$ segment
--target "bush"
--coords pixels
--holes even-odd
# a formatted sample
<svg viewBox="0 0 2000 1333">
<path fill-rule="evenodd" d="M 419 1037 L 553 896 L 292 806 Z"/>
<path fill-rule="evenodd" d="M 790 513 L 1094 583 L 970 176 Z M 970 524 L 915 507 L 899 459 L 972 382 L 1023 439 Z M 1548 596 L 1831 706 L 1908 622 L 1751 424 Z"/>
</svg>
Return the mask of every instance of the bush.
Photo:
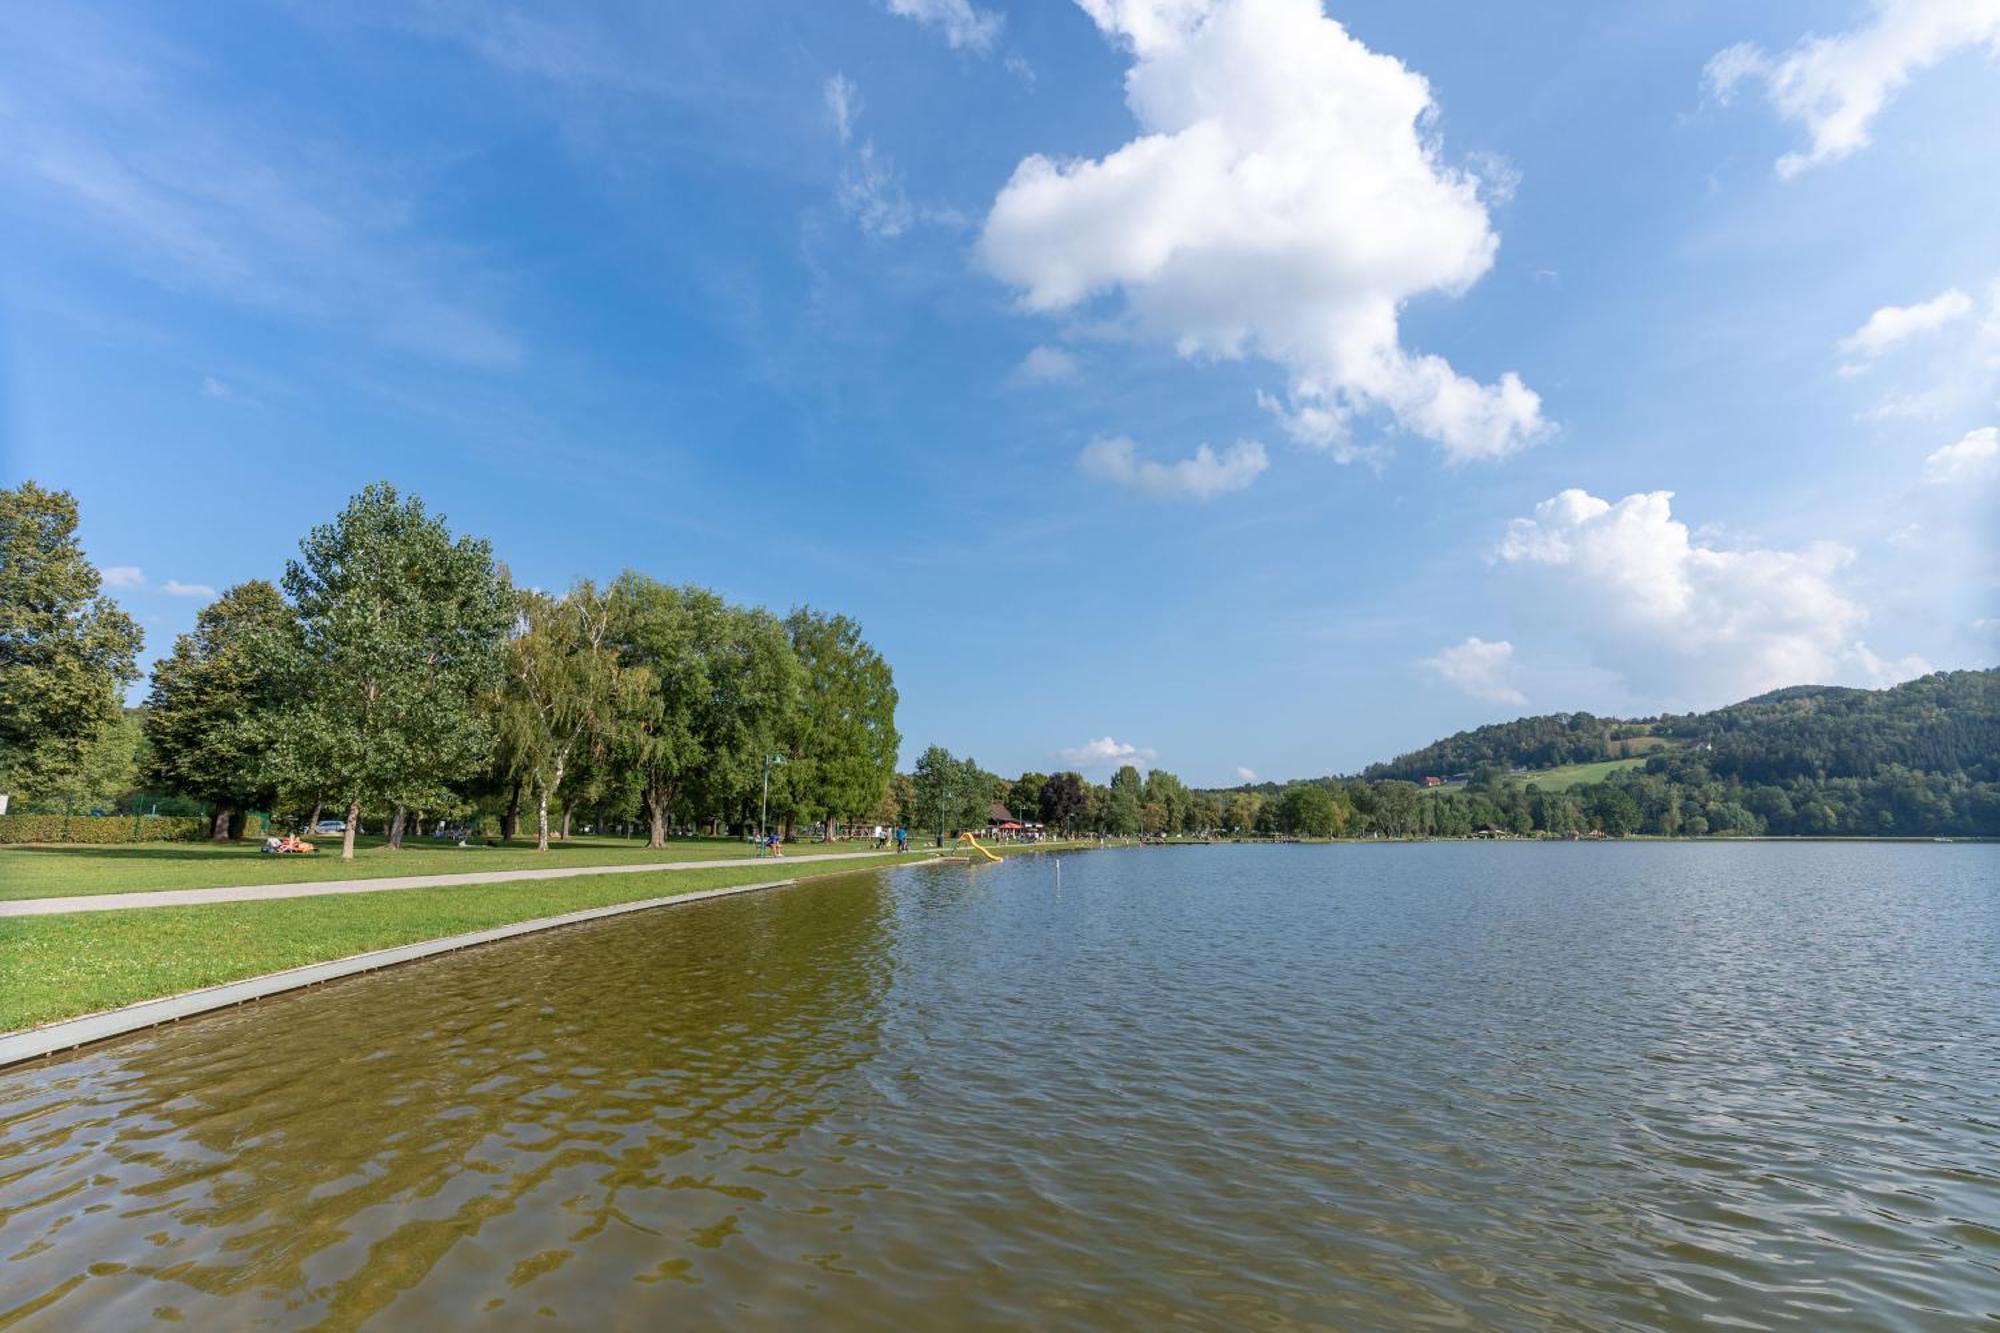
<svg viewBox="0 0 2000 1333">
<path fill-rule="evenodd" d="M 209 822 L 202 817 L 47 815 L 0 815 L 0 844 L 53 843 L 84 844 L 113 844 L 152 841 L 200 841 L 209 835 Z"/>
</svg>

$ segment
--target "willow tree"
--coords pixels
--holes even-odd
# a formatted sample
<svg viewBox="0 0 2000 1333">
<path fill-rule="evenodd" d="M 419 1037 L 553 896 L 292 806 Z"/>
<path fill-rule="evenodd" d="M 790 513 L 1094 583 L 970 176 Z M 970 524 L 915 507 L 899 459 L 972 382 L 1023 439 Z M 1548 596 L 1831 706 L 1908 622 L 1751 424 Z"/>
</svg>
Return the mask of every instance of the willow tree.
<svg viewBox="0 0 2000 1333">
<path fill-rule="evenodd" d="M 380 482 L 363 489 L 331 524 L 315 527 L 301 543 L 301 558 L 288 563 L 283 583 L 298 612 L 306 690 L 300 730 L 311 742 L 305 753 L 319 785 L 347 807 L 341 858 L 352 859 L 356 829 L 365 805 L 432 794 L 477 772 L 491 753 L 490 718 L 474 701 L 499 683 L 512 603 L 488 542 L 451 533 L 442 517 L 428 513 L 421 500 Z"/>
<path fill-rule="evenodd" d="M 785 621 L 786 635 L 803 674 L 801 701 L 791 720 L 785 765 L 780 769 L 784 808 L 806 819 L 823 822 L 829 840 L 839 817 L 865 815 L 879 803 L 884 784 L 894 770 L 900 739 L 894 723 L 898 696 L 889 664 L 862 637 L 859 624 L 844 615 L 830 615 L 807 608 L 796 609 Z"/>
<path fill-rule="evenodd" d="M 19 791 L 31 798 L 65 794 L 80 781 L 88 753 L 119 717 L 123 687 L 137 678 L 136 657 L 143 637 L 137 623 L 101 592 L 101 578 L 77 539 L 78 504 L 68 492 L 46 490 L 30 480 L 13 490 L 0 489 L 0 792 Z"/>
<path fill-rule="evenodd" d="M 640 720 L 650 692 L 651 677 L 644 667 L 624 665 L 612 636 L 610 604 L 606 596 L 586 580 L 560 600 L 535 591 L 520 594 L 518 631 L 508 645 L 501 722 L 507 748 L 536 803 L 537 851 L 549 850 L 551 801 L 591 742 L 612 736 L 623 719 Z"/>
<path fill-rule="evenodd" d="M 144 722 L 147 751 L 143 772 L 147 785 L 208 802 L 214 809 L 212 835 L 217 841 L 240 835 L 243 812 L 272 803 L 286 777 L 279 760 L 285 730 L 296 722 L 291 710 L 299 690 L 299 640 L 297 620 L 275 585 L 256 579 L 232 588 L 199 612 L 194 630 L 178 637 L 172 654 L 156 665 Z"/>
<path fill-rule="evenodd" d="M 620 728 L 613 749 L 647 816 L 649 848 L 664 847 L 669 818 L 688 800 L 709 811 L 722 809 L 754 787 L 765 759 L 777 751 L 800 697 L 802 673 L 782 625 L 767 612 L 733 607 L 707 588 L 670 586 L 629 571 L 610 588 L 614 637 L 623 661 L 648 671 L 649 685 L 645 706 Z"/>
</svg>

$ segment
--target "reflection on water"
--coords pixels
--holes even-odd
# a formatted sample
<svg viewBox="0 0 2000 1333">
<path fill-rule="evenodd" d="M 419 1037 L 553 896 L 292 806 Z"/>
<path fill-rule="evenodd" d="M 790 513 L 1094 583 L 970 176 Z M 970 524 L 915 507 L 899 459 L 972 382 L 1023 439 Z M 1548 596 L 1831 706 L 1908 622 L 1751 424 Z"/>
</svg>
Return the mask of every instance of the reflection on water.
<svg viewBox="0 0 2000 1333">
<path fill-rule="evenodd" d="M 1060 892 L 1048 859 L 857 877 L 578 928 L 358 980 L 0 1076 L 0 1327 L 439 1327 L 877 1324 L 1200 1325 L 1690 1327 L 1962 1327 L 2000 1313 L 2000 854 L 1983 846 L 1437 846 L 1138 850 L 1064 858 Z"/>
</svg>

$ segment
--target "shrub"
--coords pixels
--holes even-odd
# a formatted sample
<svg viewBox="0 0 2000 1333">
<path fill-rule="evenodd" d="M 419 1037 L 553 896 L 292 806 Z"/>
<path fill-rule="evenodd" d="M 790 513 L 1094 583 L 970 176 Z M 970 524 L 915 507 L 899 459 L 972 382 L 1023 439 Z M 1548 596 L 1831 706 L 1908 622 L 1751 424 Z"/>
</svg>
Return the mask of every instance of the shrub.
<svg viewBox="0 0 2000 1333">
<path fill-rule="evenodd" d="M 0 844 L 53 843 L 86 844 L 111 844 L 150 841 L 200 841 L 209 835 L 209 823 L 203 818 L 151 816 L 99 816 L 50 814 L 0 816 Z"/>
</svg>

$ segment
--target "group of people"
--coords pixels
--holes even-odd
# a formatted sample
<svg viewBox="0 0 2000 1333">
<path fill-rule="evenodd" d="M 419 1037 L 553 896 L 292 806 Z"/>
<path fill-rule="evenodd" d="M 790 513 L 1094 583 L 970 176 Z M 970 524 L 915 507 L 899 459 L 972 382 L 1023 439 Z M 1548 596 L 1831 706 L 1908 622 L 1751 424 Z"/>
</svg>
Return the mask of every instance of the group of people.
<svg viewBox="0 0 2000 1333">
<path fill-rule="evenodd" d="M 878 824 L 873 827 L 874 846 L 876 850 L 883 850 L 893 838 L 897 852 L 907 851 L 908 836 L 905 828 L 898 826 L 892 830 Z"/>
</svg>

